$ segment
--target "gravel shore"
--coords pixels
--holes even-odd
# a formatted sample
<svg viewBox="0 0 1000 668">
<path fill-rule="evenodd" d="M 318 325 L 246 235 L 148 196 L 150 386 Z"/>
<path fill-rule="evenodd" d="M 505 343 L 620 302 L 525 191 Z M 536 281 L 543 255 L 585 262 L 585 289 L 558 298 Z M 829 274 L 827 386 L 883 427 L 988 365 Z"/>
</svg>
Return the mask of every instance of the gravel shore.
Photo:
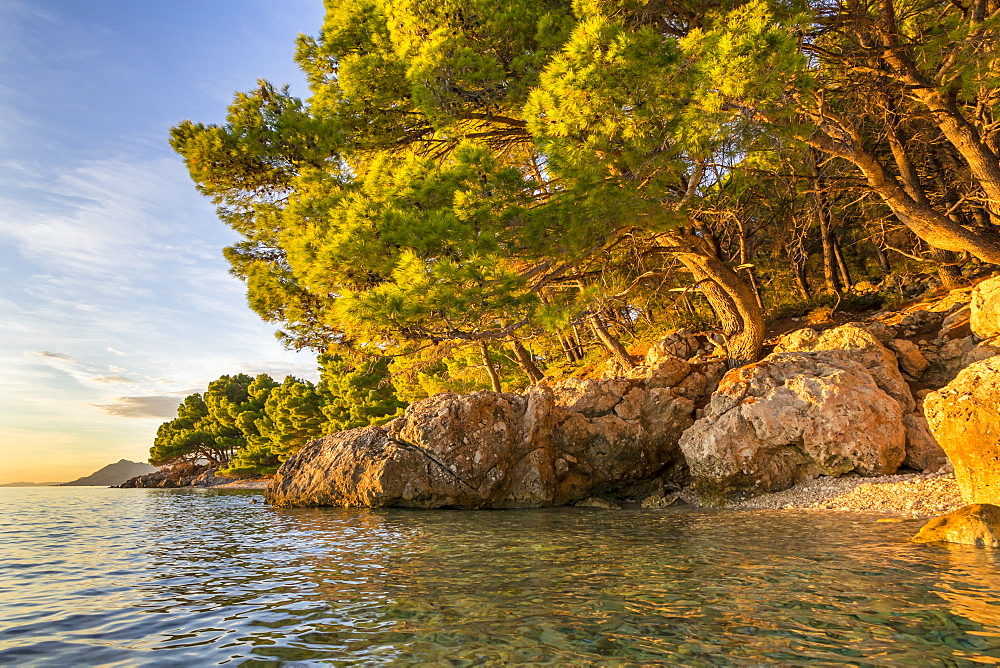
<svg viewBox="0 0 1000 668">
<path fill-rule="evenodd" d="M 866 478 L 853 476 L 834 478 L 823 476 L 803 482 L 787 490 L 754 498 L 727 506 L 738 509 L 776 509 L 789 508 L 849 511 L 873 511 L 917 517 L 930 517 L 946 513 L 964 505 L 953 473 L 917 473 L 911 474 Z"/>
</svg>

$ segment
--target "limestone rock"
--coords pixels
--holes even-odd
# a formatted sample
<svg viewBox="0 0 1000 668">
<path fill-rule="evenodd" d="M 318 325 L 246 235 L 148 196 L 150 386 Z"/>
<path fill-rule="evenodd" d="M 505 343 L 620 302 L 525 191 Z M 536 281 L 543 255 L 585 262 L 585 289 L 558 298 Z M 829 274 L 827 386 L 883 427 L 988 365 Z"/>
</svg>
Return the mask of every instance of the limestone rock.
<svg viewBox="0 0 1000 668">
<path fill-rule="evenodd" d="M 918 378 L 923 371 L 929 366 L 929 362 L 924 356 L 916 345 L 909 341 L 904 339 L 895 339 L 888 344 L 890 349 L 896 353 L 899 366 L 905 373 L 914 378 Z"/>
<path fill-rule="evenodd" d="M 682 329 L 673 332 L 659 340 L 650 347 L 646 355 L 645 364 L 652 366 L 665 356 L 673 357 L 686 360 L 696 355 L 701 347 L 702 343 L 698 336 L 686 329 Z"/>
<path fill-rule="evenodd" d="M 921 378 L 923 382 L 933 387 L 943 387 L 953 380 L 964 367 L 981 356 L 990 351 L 985 348 L 974 355 L 973 351 L 977 348 L 977 339 L 973 334 L 962 338 L 956 338 L 945 341 L 932 357 L 932 362 Z"/>
<path fill-rule="evenodd" d="M 899 403 L 904 413 L 912 412 L 916 406 L 910 389 L 900 373 L 895 355 L 864 327 L 857 323 L 850 323 L 825 331 L 821 335 L 812 330 L 800 330 L 782 339 L 775 352 L 815 352 L 835 365 L 837 359 L 850 359 L 863 365 L 881 388 Z M 809 335 L 810 331 L 817 336 Z"/>
<path fill-rule="evenodd" d="M 916 543 L 947 542 L 996 548 L 1000 547 L 1000 507 L 987 503 L 967 505 L 967 506 L 930 520 L 911 540 Z"/>
<path fill-rule="evenodd" d="M 823 475 L 837 476 L 853 470 L 863 475 L 893 474 L 904 459 L 905 431 L 899 402 L 882 390 L 862 364 L 846 357 L 815 352 L 774 354 L 760 362 L 729 371 L 713 395 L 705 416 L 683 433 L 680 444 L 697 491 L 707 503 L 716 503 L 728 498 L 783 490 L 810 476 Z"/>
<path fill-rule="evenodd" d="M 595 417 L 609 414 L 622 400 L 627 392 L 631 389 L 632 385 L 629 381 L 622 379 L 606 379 L 602 380 L 569 378 L 556 385 L 553 389 L 553 393 L 555 404 L 570 411 L 581 413 L 589 417 Z"/>
<path fill-rule="evenodd" d="M 993 340 L 993 343 L 984 342 L 977 345 L 962 356 L 962 369 L 973 363 L 981 361 L 1000 354 L 1000 340 Z"/>
<path fill-rule="evenodd" d="M 774 349 L 775 353 L 813 350 L 820 337 L 819 333 L 814 329 L 806 327 L 788 333 L 782 336 Z"/>
<path fill-rule="evenodd" d="M 947 454 L 955 469 L 956 478 L 965 500 L 970 503 L 1000 503 L 1000 356 L 995 356 L 972 364 L 960 371 L 955 379 L 939 391 L 928 394 L 924 401 L 924 412 L 933 435 Z"/>
<path fill-rule="evenodd" d="M 682 480 L 686 468 L 677 443 L 682 431 L 692 424 L 695 403 L 681 388 L 649 387 L 642 379 L 573 380 L 553 386 L 537 385 L 526 395 L 475 392 L 470 394 L 441 394 L 411 405 L 402 416 L 384 426 L 353 430 L 311 442 L 280 468 L 264 496 L 277 506 L 314 506 L 508 508 L 560 505 L 610 493 L 641 481 L 658 478 Z"/>
<path fill-rule="evenodd" d="M 942 323 L 941 327 L 938 334 L 938 338 L 946 340 L 968 337 L 971 333 L 971 306 L 964 306 L 946 317 Z"/>
<path fill-rule="evenodd" d="M 948 464 L 947 456 L 930 431 L 926 420 L 922 415 L 915 413 L 903 415 L 903 422 L 906 433 L 906 444 L 903 465 L 915 470 L 932 472 L 939 471 Z"/>
<path fill-rule="evenodd" d="M 862 323 L 863 328 L 870 333 L 884 345 L 889 345 L 891 341 L 897 338 L 897 331 L 895 327 L 891 326 L 884 322 L 876 320 L 869 322 Z"/>
<path fill-rule="evenodd" d="M 980 282 L 972 292 L 970 325 L 973 333 L 984 339 L 1000 336 L 1000 275 Z"/>
</svg>

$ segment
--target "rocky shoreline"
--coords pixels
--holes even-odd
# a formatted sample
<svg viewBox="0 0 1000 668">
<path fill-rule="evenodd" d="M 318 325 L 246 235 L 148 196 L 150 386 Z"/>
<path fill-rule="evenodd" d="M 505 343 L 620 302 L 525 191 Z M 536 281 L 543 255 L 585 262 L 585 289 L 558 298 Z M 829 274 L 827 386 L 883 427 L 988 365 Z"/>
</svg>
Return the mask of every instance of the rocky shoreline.
<svg viewBox="0 0 1000 668">
<path fill-rule="evenodd" d="M 1000 276 L 892 311 L 880 312 L 854 322 L 830 322 L 787 330 L 769 341 L 762 360 L 729 370 L 717 346 L 704 334 L 676 330 L 654 343 L 633 367 L 610 361 L 600 377 L 539 381 L 522 393 L 445 393 L 411 404 L 403 414 L 385 425 L 351 430 L 312 441 L 287 460 L 271 480 L 231 481 L 205 469 L 162 471 L 130 481 L 125 486 L 187 486 L 264 489 L 266 501 L 277 507 L 310 506 L 444 508 L 523 508 L 562 505 L 665 508 L 679 500 L 692 505 L 739 509 L 806 509 L 872 511 L 915 517 L 939 515 L 973 502 L 1000 502 L 1000 347 Z"/>
</svg>

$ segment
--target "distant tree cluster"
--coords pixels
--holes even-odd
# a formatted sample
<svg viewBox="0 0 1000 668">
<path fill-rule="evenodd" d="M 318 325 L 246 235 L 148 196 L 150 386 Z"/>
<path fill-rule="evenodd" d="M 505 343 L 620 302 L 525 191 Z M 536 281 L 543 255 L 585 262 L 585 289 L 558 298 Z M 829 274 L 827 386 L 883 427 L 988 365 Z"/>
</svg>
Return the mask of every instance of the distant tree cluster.
<svg viewBox="0 0 1000 668">
<path fill-rule="evenodd" d="M 760 357 L 766 318 L 846 298 L 857 283 L 879 284 L 884 299 L 914 271 L 934 268 L 946 285 L 958 279 L 963 266 L 1000 262 L 1000 32 L 997 0 L 392 0 L 327 0 L 327 18 L 318 37 L 300 37 L 296 59 L 308 76 L 312 95 L 305 101 L 267 82 L 236 96 L 224 125 L 181 122 L 171 136 L 199 189 L 216 203 L 220 217 L 243 237 L 225 252 L 234 273 L 246 282 L 249 304 L 291 347 L 383 360 L 401 399 L 410 400 L 444 389 L 515 388 L 613 357 L 626 366 L 635 363 L 629 347 L 650 332 L 681 325 L 716 328 L 733 367 Z M 270 396 L 292 396 L 293 385 L 270 388 L 256 380 L 232 400 L 222 388 L 186 403 L 161 440 L 232 453 L 240 439 L 279 454 L 287 434 L 304 433 L 292 413 L 268 414 Z M 365 405 L 339 394 L 343 415 L 362 414 L 336 424 L 359 424 Z M 211 415 L 214 432 L 196 426 Z M 305 385 L 295 400 L 310 406 Z"/>
<path fill-rule="evenodd" d="M 239 477 L 272 473 L 307 442 L 322 435 L 384 422 L 395 416 L 406 405 L 396 397 L 394 387 L 387 380 L 387 360 L 353 362 L 341 356 L 321 356 L 321 379 L 318 385 L 289 376 L 280 385 L 265 373 L 252 377 L 245 374 L 225 375 L 210 383 L 205 392 L 190 395 L 179 405 L 176 419 L 161 424 L 150 452 L 150 463 L 157 465 L 203 460 L 219 468 L 220 475 Z"/>
</svg>

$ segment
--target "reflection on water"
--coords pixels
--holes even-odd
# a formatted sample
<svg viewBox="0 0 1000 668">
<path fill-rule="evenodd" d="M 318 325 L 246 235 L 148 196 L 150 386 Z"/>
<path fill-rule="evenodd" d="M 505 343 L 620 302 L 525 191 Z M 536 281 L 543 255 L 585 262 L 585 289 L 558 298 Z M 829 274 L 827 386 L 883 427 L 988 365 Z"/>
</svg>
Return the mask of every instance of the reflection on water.
<svg viewBox="0 0 1000 668">
<path fill-rule="evenodd" d="M 996 551 L 979 548 L 915 546 L 904 541 L 919 525 L 874 523 L 875 516 L 797 511 L 608 511 L 569 508 L 529 511 L 278 510 L 248 503 L 257 491 L 51 489 L 0 489 L 0 664 L 64 665 L 223 664 L 242 665 L 436 663 L 483 665 L 519 663 L 604 665 L 778 663 L 957 665 L 1000 662 L 1000 560 Z"/>
</svg>

